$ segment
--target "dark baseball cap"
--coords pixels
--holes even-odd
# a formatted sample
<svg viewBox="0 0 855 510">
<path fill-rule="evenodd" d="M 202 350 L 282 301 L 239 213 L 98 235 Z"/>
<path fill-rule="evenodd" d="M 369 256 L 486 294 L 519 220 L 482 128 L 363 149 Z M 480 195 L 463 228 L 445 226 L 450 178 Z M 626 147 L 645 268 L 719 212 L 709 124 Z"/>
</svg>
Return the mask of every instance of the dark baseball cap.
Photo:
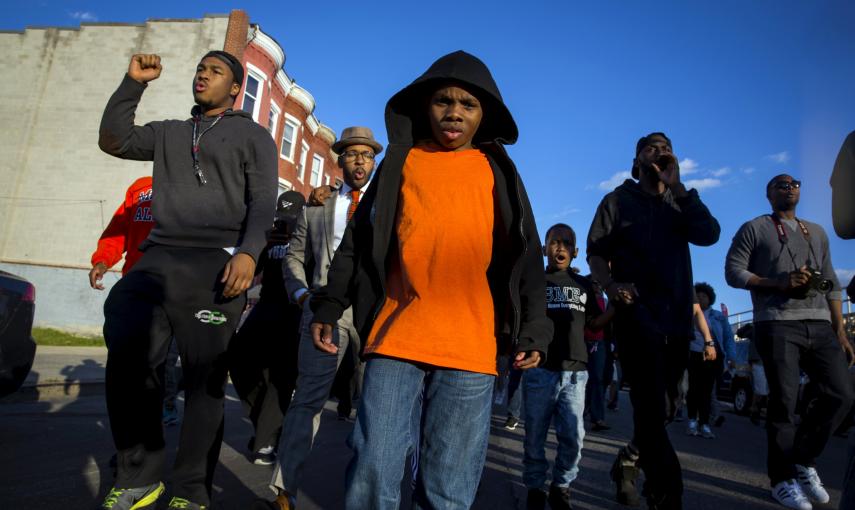
<svg viewBox="0 0 855 510">
<path fill-rule="evenodd" d="M 275 221 L 284 221 L 290 223 L 295 223 L 306 202 L 305 197 L 300 193 L 292 190 L 284 192 L 278 197 Z"/>
</svg>

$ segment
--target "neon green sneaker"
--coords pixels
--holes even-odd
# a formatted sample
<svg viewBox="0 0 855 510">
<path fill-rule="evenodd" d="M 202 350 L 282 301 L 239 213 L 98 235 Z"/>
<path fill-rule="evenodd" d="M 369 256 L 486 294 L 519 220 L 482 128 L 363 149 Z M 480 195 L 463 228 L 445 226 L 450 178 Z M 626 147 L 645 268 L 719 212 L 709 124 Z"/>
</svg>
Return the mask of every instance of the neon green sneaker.
<svg viewBox="0 0 855 510">
<path fill-rule="evenodd" d="M 207 507 L 202 505 L 197 504 L 183 498 L 173 497 L 170 501 L 168 507 L 169 510 L 206 510 Z"/>
<path fill-rule="evenodd" d="M 99 509 L 104 510 L 139 510 L 153 505 L 165 490 L 163 482 L 158 483 L 137 488 L 112 488 L 104 500 Z"/>
</svg>

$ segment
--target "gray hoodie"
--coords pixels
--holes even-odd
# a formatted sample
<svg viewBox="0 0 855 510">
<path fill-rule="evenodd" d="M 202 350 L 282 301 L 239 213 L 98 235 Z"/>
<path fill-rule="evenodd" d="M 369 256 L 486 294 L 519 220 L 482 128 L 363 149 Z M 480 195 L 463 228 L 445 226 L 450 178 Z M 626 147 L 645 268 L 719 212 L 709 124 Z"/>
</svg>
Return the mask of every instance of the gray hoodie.
<svg viewBox="0 0 855 510">
<path fill-rule="evenodd" d="M 833 282 L 833 290 L 826 295 L 816 293 L 804 298 L 797 298 L 774 291 L 763 289 L 751 290 L 754 317 L 754 321 L 789 320 L 831 320 L 827 300 L 841 300 L 841 290 L 832 265 L 827 235 L 820 225 L 802 220 L 809 233 L 811 247 L 795 221 L 781 221 L 787 233 L 786 244 L 780 240 L 771 216 L 766 214 L 743 224 L 734 237 L 726 258 L 725 275 L 728 284 L 737 288 L 746 288 L 749 280 L 754 275 L 764 278 L 779 278 L 809 262 L 810 267 L 822 271 L 823 277 Z"/>
<path fill-rule="evenodd" d="M 100 127 L 99 146 L 104 152 L 120 158 L 153 162 L 153 196 L 152 211 L 155 224 L 147 240 L 155 243 L 176 246 L 207 248 L 236 248 L 235 253 L 247 253 L 257 261 L 266 243 L 266 231 L 270 229 L 274 218 L 277 187 L 277 162 L 276 145 L 268 132 L 252 120 L 251 115 L 241 111 L 229 111 L 200 141 L 199 163 L 208 183 L 201 185 L 194 172 L 192 153 L 193 120 L 171 120 L 151 122 L 143 126 L 134 125 L 135 111 L 146 86 L 126 76 L 105 107 Z M 200 131 L 208 127 L 213 119 L 204 119 Z"/>
</svg>

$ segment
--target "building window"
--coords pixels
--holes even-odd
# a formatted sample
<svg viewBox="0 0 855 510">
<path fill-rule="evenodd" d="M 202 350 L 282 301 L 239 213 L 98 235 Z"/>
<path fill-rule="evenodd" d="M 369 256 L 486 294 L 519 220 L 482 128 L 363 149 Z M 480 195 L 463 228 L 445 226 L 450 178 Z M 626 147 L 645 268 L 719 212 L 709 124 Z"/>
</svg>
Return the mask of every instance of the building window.
<svg viewBox="0 0 855 510">
<path fill-rule="evenodd" d="M 261 82 L 257 77 L 251 74 L 248 74 L 246 80 L 242 109 L 252 115 L 253 119 L 257 121 L 258 117 L 258 111 L 260 106 Z"/>
<path fill-rule="evenodd" d="M 307 143 L 303 142 L 301 146 L 301 150 L 300 161 L 297 167 L 297 177 L 300 182 L 304 182 L 304 173 L 306 169 L 307 163 L 307 159 L 309 151 L 309 146 Z"/>
<path fill-rule="evenodd" d="M 330 176 L 329 174 L 325 174 L 325 180 L 324 184 L 329 185 L 330 183 Z"/>
<path fill-rule="evenodd" d="M 286 112 L 281 115 L 285 118 L 280 146 L 280 157 L 294 164 L 295 149 L 299 138 L 300 129 L 300 121 Z"/>
<path fill-rule="evenodd" d="M 245 80 L 243 102 L 241 109 L 251 114 L 253 119 L 258 122 L 264 86 L 267 81 L 267 76 L 261 70 L 247 62 L 246 66 L 248 71 Z"/>
<path fill-rule="evenodd" d="M 275 103 L 271 102 L 268 120 L 267 129 L 273 138 L 276 139 L 276 132 L 278 125 L 278 121 L 280 114 L 280 109 Z"/>
<path fill-rule="evenodd" d="M 324 161 L 324 158 L 316 154 L 313 157 L 312 169 L 311 178 L 310 184 L 314 187 L 319 187 L 322 183 L 322 173 Z"/>
<path fill-rule="evenodd" d="M 283 159 L 293 162 L 294 153 L 294 149 L 296 142 L 297 127 L 290 119 L 286 119 L 285 121 L 281 143 L 280 154 Z"/>
</svg>

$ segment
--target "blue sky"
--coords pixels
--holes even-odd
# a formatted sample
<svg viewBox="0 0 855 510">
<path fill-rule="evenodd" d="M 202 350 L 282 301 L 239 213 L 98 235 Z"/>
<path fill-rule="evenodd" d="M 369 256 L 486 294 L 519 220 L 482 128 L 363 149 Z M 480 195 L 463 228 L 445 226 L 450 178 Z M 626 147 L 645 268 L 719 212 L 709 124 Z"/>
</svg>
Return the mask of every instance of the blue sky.
<svg viewBox="0 0 855 510">
<path fill-rule="evenodd" d="M 663 130 L 673 139 L 675 152 L 683 162 L 684 180 L 695 185 L 723 228 L 720 242 L 711 248 L 692 248 L 696 279 L 709 281 L 732 312 L 751 308 L 748 293 L 727 287 L 723 277 L 723 261 L 732 236 L 743 222 L 768 211 L 763 187 L 771 176 L 785 171 L 805 181 L 798 215 L 824 225 L 829 234 L 834 264 L 847 280 L 855 273 L 855 245 L 835 238 L 831 224 L 829 177 L 836 154 L 846 134 L 855 129 L 855 30 L 855 3 L 848 1 L 725 0 L 713 2 L 554 1 L 512 2 L 503 1 L 423 3 L 403 2 L 189 2 L 37 1 L 10 4 L 0 28 L 19 31 L 26 26 L 74 26 L 83 21 L 141 22 L 149 18 L 190 18 L 241 8 L 286 50 L 286 72 L 316 97 L 318 118 L 338 132 L 348 125 L 369 125 L 384 142 L 383 108 L 387 99 L 442 55 L 461 48 L 482 58 L 491 69 L 520 128 L 520 142 L 509 148 L 526 183 L 541 233 L 554 222 L 567 222 L 584 238 L 599 200 L 630 167 L 636 140 L 647 132 Z"/>
</svg>

